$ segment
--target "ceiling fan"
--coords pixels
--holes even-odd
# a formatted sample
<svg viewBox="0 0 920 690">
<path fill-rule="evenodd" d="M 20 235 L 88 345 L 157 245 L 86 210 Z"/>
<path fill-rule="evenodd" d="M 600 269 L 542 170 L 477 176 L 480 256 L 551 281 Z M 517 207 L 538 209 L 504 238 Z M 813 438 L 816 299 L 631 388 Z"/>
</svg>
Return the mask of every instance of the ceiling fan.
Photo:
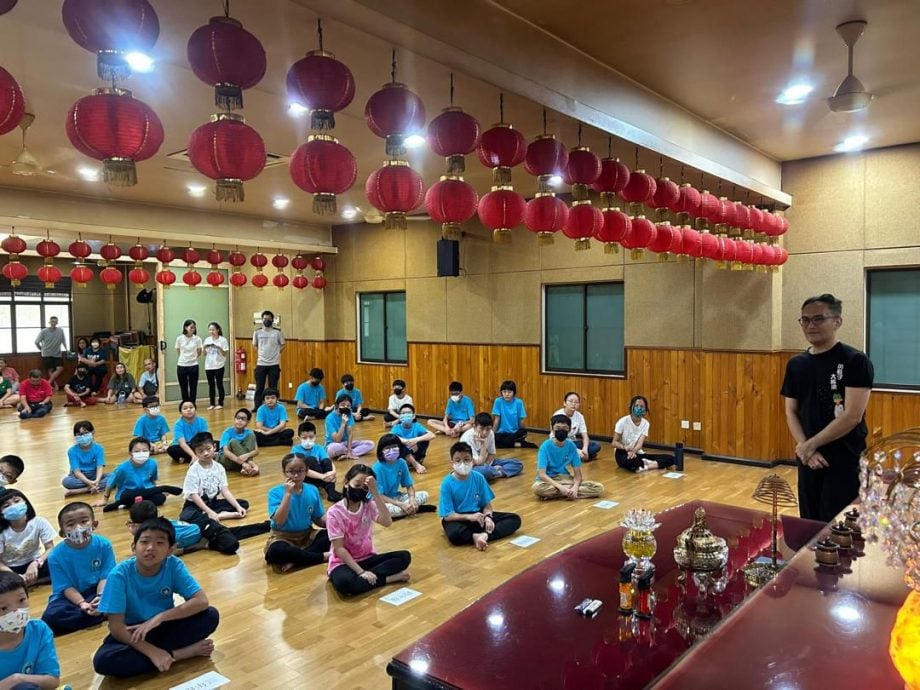
<svg viewBox="0 0 920 690">
<path fill-rule="evenodd" d="M 20 151 L 14 160 L 10 163 L 1 167 L 8 168 L 12 174 L 27 177 L 38 175 L 51 176 L 56 175 L 56 171 L 45 168 L 31 152 L 26 145 L 26 139 L 27 131 L 34 121 L 36 116 L 32 113 L 25 112 L 19 125 L 22 132 L 22 142 Z"/>
<path fill-rule="evenodd" d="M 384 222 L 385 218 L 384 214 L 375 208 L 372 207 L 362 215 L 365 223 L 372 224 L 379 224 Z M 420 214 L 418 215 L 407 215 L 407 221 L 430 221 L 431 219 L 429 215 L 425 214 Z"/>
<path fill-rule="evenodd" d="M 827 99 L 828 107 L 835 112 L 851 112 L 866 109 L 875 96 L 866 89 L 862 83 L 853 73 L 853 64 L 854 46 L 865 30 L 867 22 L 863 20 L 854 20 L 837 25 L 836 30 L 848 48 L 848 73 L 832 96 Z"/>
</svg>

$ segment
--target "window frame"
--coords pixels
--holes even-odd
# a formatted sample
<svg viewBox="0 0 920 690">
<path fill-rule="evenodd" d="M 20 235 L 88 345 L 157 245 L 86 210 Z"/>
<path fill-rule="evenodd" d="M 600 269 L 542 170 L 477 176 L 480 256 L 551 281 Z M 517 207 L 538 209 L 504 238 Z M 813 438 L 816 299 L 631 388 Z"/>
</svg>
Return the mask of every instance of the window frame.
<svg viewBox="0 0 920 690">
<path fill-rule="evenodd" d="M 864 326 L 866 355 L 871 359 L 871 328 L 872 282 L 874 274 L 898 272 L 904 273 L 913 272 L 920 275 L 920 266 L 897 266 L 893 267 L 874 267 L 866 269 L 865 294 L 865 319 Z M 872 388 L 874 390 L 896 391 L 916 393 L 920 393 L 920 384 L 891 383 L 875 381 Z"/>
<path fill-rule="evenodd" d="M 388 316 L 387 304 L 388 296 L 396 294 L 403 296 L 404 304 L 407 299 L 406 290 L 377 290 L 375 291 L 365 291 L 356 293 L 356 342 L 358 354 L 358 362 L 375 365 L 408 366 L 408 342 L 407 333 L 404 338 L 406 349 L 406 359 L 389 358 L 387 338 L 387 322 Z M 365 357 L 362 344 L 364 340 L 362 326 L 362 298 L 371 295 L 383 297 L 383 309 L 382 340 L 384 355 L 382 359 Z"/>
<path fill-rule="evenodd" d="M 53 288 L 46 288 L 43 281 L 31 275 L 25 278 L 19 286 L 13 287 L 8 279 L 0 277 L 0 296 L 9 293 L 10 299 L 0 298 L 0 304 L 10 306 L 10 313 L 11 351 L 0 353 L 6 356 L 36 355 L 37 350 L 33 349 L 25 352 L 18 351 L 16 335 L 18 329 L 17 322 L 16 306 L 38 306 L 40 314 L 40 328 L 45 328 L 49 317 L 45 308 L 66 305 L 68 317 L 67 324 L 58 324 L 65 327 L 71 341 L 73 336 L 73 301 L 72 284 L 70 278 L 62 277 Z M 45 295 L 66 295 L 67 300 L 51 301 L 45 301 Z M 23 293 L 29 293 L 29 297 L 16 297 Z M 74 346 L 70 341 L 69 345 Z M 37 292 L 37 297 L 33 296 Z"/>
<path fill-rule="evenodd" d="M 549 283 L 543 283 L 541 291 L 541 355 L 540 362 L 542 374 L 552 375 L 585 376 L 597 378 L 626 379 L 628 372 L 628 362 L 627 349 L 625 343 L 625 280 L 602 280 L 601 281 Z M 618 285 L 623 286 L 623 310 L 624 318 L 621 327 L 624 335 L 623 354 L 623 366 L 622 371 L 601 370 L 588 368 L 578 368 L 550 367 L 548 361 L 547 332 L 548 312 L 547 314 L 548 293 L 552 288 L 577 286 L 582 288 L 582 301 L 585 320 L 584 329 L 588 331 L 587 314 L 588 287 L 597 285 Z M 588 345 L 590 340 L 585 336 L 583 357 L 586 363 L 590 361 Z"/>
</svg>

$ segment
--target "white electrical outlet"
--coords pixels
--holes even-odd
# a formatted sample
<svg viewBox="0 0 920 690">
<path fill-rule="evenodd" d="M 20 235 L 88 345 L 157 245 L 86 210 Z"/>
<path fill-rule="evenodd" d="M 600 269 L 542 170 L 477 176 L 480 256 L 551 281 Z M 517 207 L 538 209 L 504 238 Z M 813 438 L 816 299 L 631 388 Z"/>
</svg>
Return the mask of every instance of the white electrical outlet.
<svg viewBox="0 0 920 690">
<path fill-rule="evenodd" d="M 693 430 L 696 431 L 700 431 L 702 430 L 702 426 L 701 422 L 695 422 L 697 421 L 693 422 Z"/>
<path fill-rule="evenodd" d="M 288 382 L 288 387 L 289 389 L 293 388 L 293 386 L 292 382 Z"/>
<path fill-rule="evenodd" d="M 690 428 L 690 424 L 689 420 L 681 420 L 680 424 L 680 428 L 683 429 L 688 429 Z"/>
</svg>

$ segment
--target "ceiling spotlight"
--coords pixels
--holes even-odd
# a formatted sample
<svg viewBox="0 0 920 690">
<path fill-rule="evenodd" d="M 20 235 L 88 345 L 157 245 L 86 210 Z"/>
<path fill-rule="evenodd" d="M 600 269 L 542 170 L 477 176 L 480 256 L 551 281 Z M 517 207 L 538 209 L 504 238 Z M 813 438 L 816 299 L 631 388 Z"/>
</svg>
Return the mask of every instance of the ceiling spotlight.
<svg viewBox="0 0 920 690">
<path fill-rule="evenodd" d="M 787 105 L 797 105 L 803 103 L 814 89 L 812 85 L 805 83 L 799 83 L 788 86 L 780 93 L 775 100 L 776 103 Z"/>
<path fill-rule="evenodd" d="M 301 104 L 296 102 L 290 102 L 288 106 L 288 114 L 292 116 L 298 117 L 303 115 L 307 113 L 309 109 Z"/>
<path fill-rule="evenodd" d="M 98 169 L 85 166 L 80 166 L 77 171 L 78 174 L 83 180 L 93 182 L 98 181 L 99 177 L 99 171 Z"/>
<path fill-rule="evenodd" d="M 208 188 L 202 184 L 192 183 L 187 185 L 187 191 L 190 196 L 199 198 L 204 196 Z"/>
<path fill-rule="evenodd" d="M 278 210 L 283 210 L 287 208 L 291 201 L 287 198 L 281 197 L 276 197 L 273 201 L 273 207 Z"/>
<path fill-rule="evenodd" d="M 133 72 L 138 73 L 147 73 L 153 71 L 154 67 L 154 62 L 153 58 L 145 54 L 138 52 L 130 52 L 125 57 L 126 62 Z"/>
<path fill-rule="evenodd" d="M 852 135 L 847 137 L 835 147 L 835 151 L 840 152 L 849 152 L 861 150 L 868 141 L 868 137 L 864 135 Z"/>
<path fill-rule="evenodd" d="M 357 209 L 350 207 L 345 207 L 342 212 L 342 217 L 347 220 L 351 220 L 357 217 Z"/>
<path fill-rule="evenodd" d="M 559 175 L 553 175 L 547 180 L 550 185 L 557 186 L 563 183 L 563 178 Z"/>
<path fill-rule="evenodd" d="M 417 134 L 413 134 L 405 138 L 404 143 L 406 148 L 417 148 L 422 146 L 426 143 L 426 139 L 421 135 Z"/>
</svg>

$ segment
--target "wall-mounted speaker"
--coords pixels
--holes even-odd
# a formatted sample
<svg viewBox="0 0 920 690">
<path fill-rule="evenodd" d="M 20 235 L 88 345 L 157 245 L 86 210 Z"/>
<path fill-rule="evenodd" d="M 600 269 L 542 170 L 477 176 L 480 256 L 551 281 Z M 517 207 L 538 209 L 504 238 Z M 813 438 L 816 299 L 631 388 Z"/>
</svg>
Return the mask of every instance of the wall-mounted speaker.
<svg viewBox="0 0 920 690">
<path fill-rule="evenodd" d="M 456 277 L 460 275 L 459 254 L 459 240 L 454 240 L 440 239 L 437 244 L 437 273 L 438 277 Z"/>
</svg>

